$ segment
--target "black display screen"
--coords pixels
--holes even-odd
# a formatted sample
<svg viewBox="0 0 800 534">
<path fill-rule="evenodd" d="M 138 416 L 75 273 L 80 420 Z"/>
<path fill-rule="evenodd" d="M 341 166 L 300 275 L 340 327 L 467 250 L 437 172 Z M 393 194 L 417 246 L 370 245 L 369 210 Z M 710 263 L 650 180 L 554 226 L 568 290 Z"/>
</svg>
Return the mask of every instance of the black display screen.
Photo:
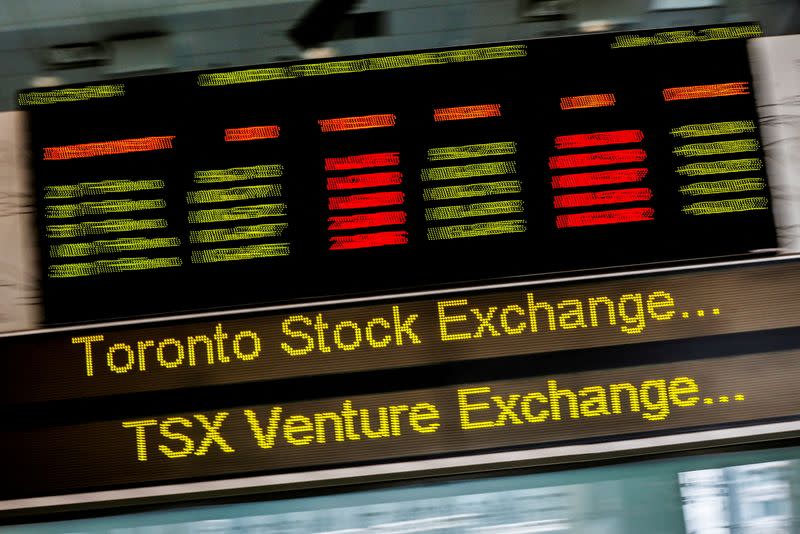
<svg viewBox="0 0 800 534">
<path fill-rule="evenodd" d="M 744 38 L 759 33 L 756 26 L 742 25 L 631 35 L 605 34 L 275 65 L 235 70 L 160 75 L 20 93 L 19 100 L 28 116 L 37 189 L 44 306 L 48 323 L 71 322 L 400 290 L 585 269 L 746 254 L 775 247 L 775 236 Z"/>
</svg>

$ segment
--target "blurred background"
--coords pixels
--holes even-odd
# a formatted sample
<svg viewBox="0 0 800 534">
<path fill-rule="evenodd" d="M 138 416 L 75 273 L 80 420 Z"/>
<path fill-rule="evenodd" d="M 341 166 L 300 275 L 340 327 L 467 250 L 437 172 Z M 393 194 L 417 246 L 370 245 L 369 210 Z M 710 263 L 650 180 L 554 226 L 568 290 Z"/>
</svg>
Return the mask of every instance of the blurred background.
<svg viewBox="0 0 800 534">
<path fill-rule="evenodd" d="M 796 0 L 365 0 L 341 0 L 352 8 L 340 17 L 326 17 L 310 25 L 323 41 L 312 44 L 310 52 L 290 37 L 289 30 L 300 23 L 314 1 L 231 0 L 5 0 L 0 6 L 0 110 L 14 109 L 16 90 L 29 87 L 85 82 L 137 74 L 235 66 L 296 59 L 317 55 L 345 55 L 384 52 L 604 31 L 613 31 L 759 20 L 766 35 L 780 35 L 800 32 L 800 9 Z"/>
<path fill-rule="evenodd" d="M 142 75 L 298 60 L 590 33 L 752 21 L 760 22 L 765 37 L 750 44 L 761 126 L 782 254 L 800 252 L 800 92 L 800 39 L 800 0 L 350 0 L 334 17 L 313 15 L 317 1 L 219 0 L 3 0 L 0 9 L 0 111 L 15 111 L 18 90 Z M 75 513 L 58 521 L 16 526 L 14 518 L 4 518 L 0 532 L 145 534 L 235 532 L 240 533 L 343 534 L 435 532 L 460 533 L 739 534 L 779 534 L 800 532 L 800 450 L 795 439 L 786 443 L 763 442 L 746 448 L 736 445 L 692 454 L 528 471 L 511 471 L 428 480 L 422 478 L 395 484 L 378 484 L 247 498 L 210 499 L 187 506 L 160 506 L 157 498 L 133 512 L 113 508 Z M 38 298 L 30 249 L 33 203 L 22 145 L 24 127 L 15 113 L 0 116 L 0 232 L 5 253 L 0 260 L 0 331 L 29 330 L 39 325 Z"/>
</svg>

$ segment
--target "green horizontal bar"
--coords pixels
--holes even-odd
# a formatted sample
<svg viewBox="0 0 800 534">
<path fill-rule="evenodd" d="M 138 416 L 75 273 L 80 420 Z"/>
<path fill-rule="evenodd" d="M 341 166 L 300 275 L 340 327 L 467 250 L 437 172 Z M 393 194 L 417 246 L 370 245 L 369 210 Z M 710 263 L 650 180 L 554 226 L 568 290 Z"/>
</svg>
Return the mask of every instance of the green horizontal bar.
<svg viewBox="0 0 800 534">
<path fill-rule="evenodd" d="M 111 213 L 115 213 L 146 210 L 159 209 L 166 207 L 166 202 L 162 199 L 149 199 L 141 200 L 121 199 L 119 200 L 107 200 L 92 202 L 83 202 L 75 204 L 53 205 L 46 206 L 45 211 L 47 218 L 67 218 L 94 215 L 103 215 Z"/>
<path fill-rule="evenodd" d="M 100 234 L 129 232 L 165 228 L 167 227 L 167 221 L 163 219 L 109 219 L 100 221 L 90 221 L 71 224 L 64 224 L 50 225 L 46 226 L 46 231 L 49 238 L 72 238 Z"/>
<path fill-rule="evenodd" d="M 521 186 L 519 180 L 512 180 L 508 181 L 502 181 L 453 186 L 432 187 L 424 189 L 423 193 L 423 197 L 425 201 L 454 199 L 507 194 L 512 194 L 521 192 Z"/>
<path fill-rule="evenodd" d="M 197 263 L 211 263 L 229 261 L 235 261 L 248 260 L 268 257 L 287 256 L 290 252 L 289 243 L 271 243 L 267 244 L 252 245 L 240 247 L 202 250 L 192 252 L 192 262 Z"/>
<path fill-rule="evenodd" d="M 164 188 L 164 182 L 161 180 L 106 180 L 97 182 L 86 182 L 74 184 L 54 185 L 45 187 L 45 193 L 44 198 L 49 199 L 61 199 L 74 198 L 78 197 L 114 193 L 127 193 L 139 191 L 160 189 Z"/>
<path fill-rule="evenodd" d="M 272 184 L 268 185 L 243 186 L 224 189 L 215 189 L 196 191 L 191 191 L 187 193 L 187 203 L 192 204 L 211 203 L 248 200 L 280 196 L 282 191 L 281 184 Z"/>
<path fill-rule="evenodd" d="M 520 233 L 526 231 L 526 220 L 519 220 L 497 221 L 460 225 L 433 227 L 427 229 L 427 236 L 429 240 L 457 239 L 513 233 Z"/>
<path fill-rule="evenodd" d="M 740 179 L 723 180 L 710 182 L 698 182 L 682 186 L 679 189 L 683 194 L 695 196 L 702 195 L 708 195 L 728 193 L 761 190 L 767 186 L 762 178 L 742 178 Z"/>
<path fill-rule="evenodd" d="M 690 176 L 695 176 L 741 172 L 747 172 L 759 170 L 764 166 L 761 160 L 756 158 L 727 160 L 708 162 L 698 162 L 680 166 L 675 170 L 679 174 Z"/>
<path fill-rule="evenodd" d="M 502 161 L 500 162 L 493 162 L 473 164 L 458 166 L 450 166 L 427 168 L 421 170 L 421 179 L 424 181 L 454 179 L 507 174 L 515 174 L 516 170 L 514 161 Z"/>
<path fill-rule="evenodd" d="M 273 224 L 263 224 L 214 229 L 190 231 L 189 238 L 191 243 L 208 243 L 262 238 L 280 236 L 288 227 L 288 223 L 275 223 Z"/>
<path fill-rule="evenodd" d="M 685 138 L 724 135 L 731 135 L 755 132 L 755 126 L 754 121 L 748 120 L 742 121 L 731 121 L 708 123 L 687 124 L 670 130 L 671 135 Z"/>
<path fill-rule="evenodd" d="M 172 237 L 153 238 L 135 237 L 133 238 L 122 238 L 110 240 L 100 240 L 92 242 L 78 243 L 72 243 L 57 245 L 51 247 L 51 257 L 73 257 L 125 252 L 137 250 L 144 250 L 180 246 L 180 239 Z"/>
<path fill-rule="evenodd" d="M 100 98 L 106 98 L 124 96 L 125 92 L 125 88 L 124 84 L 110 84 L 108 85 L 92 85 L 74 88 L 65 88 L 49 90 L 35 91 L 20 93 L 18 97 L 18 102 L 21 106 L 54 104 L 58 103 L 90 100 Z"/>
<path fill-rule="evenodd" d="M 749 198 L 699 202 L 688 205 L 683 208 L 683 212 L 694 215 L 708 215 L 760 210 L 768 209 L 768 200 L 764 197 L 751 197 Z"/>
<path fill-rule="evenodd" d="M 245 167 L 237 167 L 226 169 L 198 170 L 194 172 L 194 181 L 197 183 L 210 183 L 235 181 L 264 178 L 271 178 L 283 176 L 283 165 L 277 164 L 270 165 L 260 165 Z"/>
<path fill-rule="evenodd" d="M 111 274 L 128 271 L 146 270 L 181 266 L 183 261 L 178 257 L 156 258 L 138 257 L 107 260 L 100 260 L 92 262 L 51 265 L 49 269 L 49 276 L 53 278 L 67 278 Z"/>
<path fill-rule="evenodd" d="M 432 148 L 428 150 L 428 160 L 433 161 L 456 159 L 461 159 L 481 157 L 507 155 L 516 153 L 516 143 L 512 142 L 495 142 L 491 143 L 475 144 L 456 146 Z"/>
<path fill-rule="evenodd" d="M 201 87 L 251 83 L 305 77 L 359 73 L 361 72 L 457 63 L 525 57 L 527 53 L 526 45 L 520 44 L 476 48 L 448 50 L 374 57 L 349 60 L 299 64 L 285 67 L 273 67 L 198 74 L 197 83 Z"/>
<path fill-rule="evenodd" d="M 478 203 L 459 205 L 434 207 L 425 209 L 425 216 L 426 220 L 441 220 L 465 218 L 495 215 L 513 213 L 520 213 L 524 211 L 524 202 L 520 200 L 514 200 L 510 201 L 502 201 Z"/>
<path fill-rule="evenodd" d="M 732 153 L 749 152 L 757 151 L 759 148 L 759 143 L 754 139 L 738 139 L 732 140 L 703 143 L 691 143 L 677 147 L 672 151 L 677 155 L 687 157 L 694 157 Z"/>
<path fill-rule="evenodd" d="M 248 206 L 190 211 L 188 215 L 188 221 L 191 223 L 203 223 L 220 222 L 267 217 L 286 215 L 286 205 L 282 203 L 275 204 L 264 204 Z"/>
</svg>

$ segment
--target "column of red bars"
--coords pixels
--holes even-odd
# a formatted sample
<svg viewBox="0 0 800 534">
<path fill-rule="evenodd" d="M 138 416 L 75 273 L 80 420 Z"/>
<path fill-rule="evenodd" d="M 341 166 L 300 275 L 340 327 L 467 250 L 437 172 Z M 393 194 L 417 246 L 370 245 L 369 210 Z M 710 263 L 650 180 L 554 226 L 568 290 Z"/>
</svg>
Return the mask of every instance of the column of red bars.
<svg viewBox="0 0 800 534">
<path fill-rule="evenodd" d="M 616 130 L 582 134 L 564 135 L 555 138 L 555 150 L 568 152 L 549 157 L 549 169 L 558 174 L 552 175 L 552 187 L 554 191 L 554 207 L 557 211 L 556 226 L 562 228 L 590 226 L 652 220 L 654 211 L 651 206 L 641 204 L 652 200 L 652 190 L 647 187 L 641 187 L 641 183 L 649 170 L 641 164 L 646 158 L 646 152 L 637 146 L 643 139 L 642 130 Z M 614 168 L 596 170 L 587 168 L 614 166 Z M 632 203 L 640 204 L 632 207 L 620 206 Z M 567 214 L 561 210 L 571 210 Z M 617 145 L 630 145 L 623 148 Z"/>
<path fill-rule="evenodd" d="M 405 196 L 400 187 L 404 178 L 398 168 L 400 161 L 399 152 L 380 152 L 325 158 L 326 183 L 328 194 L 328 212 L 329 250 L 347 250 L 407 244 L 409 235 L 405 229 L 390 228 L 405 225 L 408 213 L 404 210 Z M 322 133 L 329 133 L 376 128 L 391 127 L 395 126 L 396 116 L 388 114 L 318 120 Z"/>
</svg>

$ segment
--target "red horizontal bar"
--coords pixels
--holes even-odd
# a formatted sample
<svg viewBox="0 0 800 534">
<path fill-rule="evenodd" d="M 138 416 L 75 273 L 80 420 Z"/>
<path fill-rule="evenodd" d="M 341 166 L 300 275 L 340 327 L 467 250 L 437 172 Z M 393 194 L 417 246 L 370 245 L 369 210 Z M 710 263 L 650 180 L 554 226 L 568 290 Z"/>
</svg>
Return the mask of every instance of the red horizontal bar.
<svg viewBox="0 0 800 534">
<path fill-rule="evenodd" d="M 173 148 L 172 141 L 176 136 L 155 136 L 150 137 L 123 139 L 118 140 L 61 146 L 44 148 L 44 160 L 62 160 L 82 158 L 137 152 L 160 150 Z"/>
<path fill-rule="evenodd" d="M 549 165 L 550 169 L 555 169 L 576 167 L 595 166 L 636 162 L 640 162 L 646 159 L 646 154 L 644 150 L 640 149 L 627 149 L 623 150 L 618 150 L 577 154 L 554 156 L 549 157 Z"/>
<path fill-rule="evenodd" d="M 730 96 L 745 95 L 750 93 L 748 85 L 748 82 L 732 82 L 730 83 L 690 86 L 668 88 L 663 90 L 663 96 L 665 101 L 669 101 L 708 98 Z"/>
<path fill-rule="evenodd" d="M 461 120 L 494 117 L 501 117 L 500 104 L 487 104 L 485 105 L 478 105 L 443 108 L 438 108 L 434 109 L 434 120 L 438 122 L 440 121 Z"/>
<path fill-rule="evenodd" d="M 329 225 L 328 230 L 333 231 L 392 225 L 405 224 L 407 217 L 406 211 L 391 211 L 384 212 L 360 214 L 343 216 L 333 216 L 328 218 Z"/>
<path fill-rule="evenodd" d="M 327 178 L 327 190 L 333 190 L 354 189 L 398 185 L 402 183 L 402 173 L 398 172 L 380 172 L 376 173 L 361 174 Z"/>
<path fill-rule="evenodd" d="M 579 227 L 623 223 L 645 221 L 653 220 L 654 210 L 651 208 L 629 208 L 625 209 L 557 215 L 556 220 L 557 228 Z"/>
<path fill-rule="evenodd" d="M 640 130 L 618 130 L 616 131 L 596 132 L 596 133 L 559 136 L 555 138 L 555 147 L 558 149 L 567 149 L 616 144 L 634 143 L 642 141 L 644 133 Z"/>
<path fill-rule="evenodd" d="M 388 231 L 369 234 L 361 234 L 349 236 L 332 236 L 330 239 L 331 244 L 329 250 L 343 250 L 363 248 L 393 245 L 402 245 L 408 243 L 407 231 Z"/>
<path fill-rule="evenodd" d="M 250 141 L 255 140 L 277 138 L 279 137 L 280 130 L 279 126 L 273 125 L 269 125 L 267 126 L 258 126 L 237 128 L 225 129 L 225 142 L 231 142 Z"/>
<path fill-rule="evenodd" d="M 355 209 L 377 207 L 403 204 L 404 200 L 404 194 L 400 192 L 391 191 L 393 192 L 385 192 L 361 194 L 345 196 L 331 197 L 328 200 L 328 206 L 329 210 Z"/>
<path fill-rule="evenodd" d="M 647 175 L 648 171 L 646 168 L 631 168 L 624 169 L 561 175 L 552 177 L 552 186 L 554 189 L 565 188 L 584 187 L 641 181 Z"/>
<path fill-rule="evenodd" d="M 595 94 L 565 97 L 560 98 L 560 106 L 562 110 L 577 109 L 614 106 L 616 101 L 614 93 L 605 93 L 603 94 Z"/>
<path fill-rule="evenodd" d="M 629 189 L 593 192 L 558 195 L 554 197 L 554 208 L 571 208 L 595 205 L 624 203 L 650 200 L 652 197 L 652 191 L 648 188 L 633 188 Z"/>
<path fill-rule="evenodd" d="M 323 133 L 363 129 L 395 126 L 396 118 L 395 114 L 377 114 L 371 115 L 336 118 L 319 120 L 318 123 Z"/>
<path fill-rule="evenodd" d="M 385 152 L 383 153 L 376 153 L 325 159 L 325 170 L 330 171 L 347 170 L 363 168 L 399 165 L 399 152 Z"/>
</svg>

